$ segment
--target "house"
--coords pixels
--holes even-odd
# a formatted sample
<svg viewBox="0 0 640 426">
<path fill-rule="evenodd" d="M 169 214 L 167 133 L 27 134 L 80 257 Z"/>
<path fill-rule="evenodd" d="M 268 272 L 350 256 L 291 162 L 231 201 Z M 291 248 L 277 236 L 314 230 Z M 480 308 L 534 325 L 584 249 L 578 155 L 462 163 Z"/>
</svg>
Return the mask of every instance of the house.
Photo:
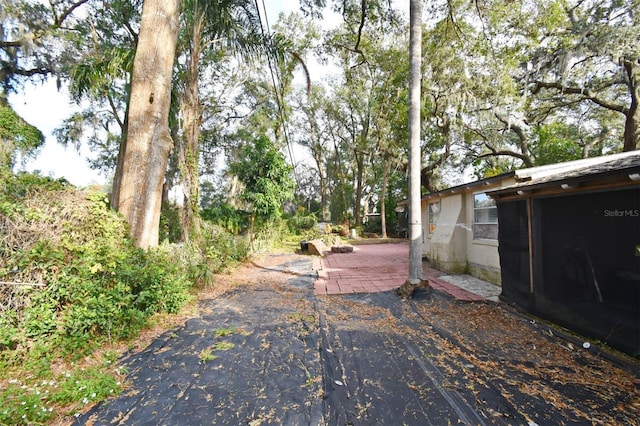
<svg viewBox="0 0 640 426">
<path fill-rule="evenodd" d="M 436 269 L 454 274 L 465 273 L 502 286 L 501 299 L 539 316 L 550 320 L 591 338 L 599 340 L 635 356 L 640 356 L 640 151 L 636 151 L 519 170 L 422 196 L 423 254 Z"/>
<path fill-rule="evenodd" d="M 498 227 L 498 247 L 502 289 L 501 299 L 512 303 L 530 312 L 564 326 L 592 339 L 597 339 L 636 357 L 640 356 L 640 151 L 636 151 L 536 168 L 527 169 L 516 172 L 514 183 L 490 189 L 486 193 L 496 202 Z"/>
<path fill-rule="evenodd" d="M 457 274 L 465 273 L 499 285 L 501 281 L 500 263 L 498 249 L 498 217 L 495 201 L 486 195 L 488 191 L 516 184 L 516 171 L 453 187 L 437 192 L 422 196 L 423 254 L 434 268 L 448 273 Z"/>
</svg>

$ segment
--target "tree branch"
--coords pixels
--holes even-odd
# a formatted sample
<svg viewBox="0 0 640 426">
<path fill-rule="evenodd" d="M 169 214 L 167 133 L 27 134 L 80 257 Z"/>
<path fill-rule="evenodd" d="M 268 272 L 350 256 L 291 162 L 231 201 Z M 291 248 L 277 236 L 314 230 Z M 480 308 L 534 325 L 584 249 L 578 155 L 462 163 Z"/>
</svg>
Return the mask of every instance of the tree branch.
<svg viewBox="0 0 640 426">
<path fill-rule="evenodd" d="M 54 26 L 60 27 L 63 23 L 76 9 L 89 1 L 90 0 L 80 0 L 74 3 L 68 8 L 58 17 L 57 17 L 54 9 L 53 11 L 55 19 L 54 20 Z M 53 3 L 51 8 L 53 9 Z"/>
<path fill-rule="evenodd" d="M 579 95 L 585 99 L 589 100 L 606 109 L 622 113 L 626 115 L 628 112 L 628 108 L 623 106 L 612 103 L 597 97 L 592 91 L 587 88 L 570 87 L 566 86 L 559 82 L 552 82 L 536 81 L 532 94 L 538 94 L 543 89 L 554 89 L 565 93 Z"/>
<path fill-rule="evenodd" d="M 529 167 L 533 166 L 530 159 L 526 156 L 517 152 L 509 150 L 496 150 L 490 146 L 486 145 L 491 151 L 490 153 L 480 154 L 478 155 L 477 159 L 498 156 L 508 156 L 517 158 L 521 160 Z"/>
</svg>

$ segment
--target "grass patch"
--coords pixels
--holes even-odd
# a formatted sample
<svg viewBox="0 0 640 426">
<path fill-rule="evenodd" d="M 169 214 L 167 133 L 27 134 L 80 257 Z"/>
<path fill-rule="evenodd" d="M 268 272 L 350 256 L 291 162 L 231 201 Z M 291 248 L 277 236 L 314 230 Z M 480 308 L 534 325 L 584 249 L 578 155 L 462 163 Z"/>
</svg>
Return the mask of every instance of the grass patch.
<svg viewBox="0 0 640 426">
<path fill-rule="evenodd" d="M 231 335 L 237 332 L 237 329 L 234 327 L 231 327 L 227 328 L 221 328 L 215 329 L 213 334 L 215 338 L 219 338 Z"/>
<path fill-rule="evenodd" d="M 30 374 L 22 369 L 5 370 L 0 379 L 0 424 L 42 424 L 50 422 L 57 418 L 77 416 L 93 404 L 122 393 L 125 370 L 117 366 L 114 352 L 104 352 L 82 360 L 82 364 L 71 362 L 60 362 L 51 365 L 51 368 Z"/>
<path fill-rule="evenodd" d="M 204 349 L 199 353 L 198 357 L 200 361 L 204 363 L 212 361 L 218 358 L 218 356 L 214 354 L 213 353 L 212 349 Z"/>
<path fill-rule="evenodd" d="M 235 346 L 235 344 L 231 342 L 226 341 L 222 341 L 220 342 L 216 342 L 213 347 L 214 350 L 219 351 L 223 351 L 233 349 Z"/>
</svg>

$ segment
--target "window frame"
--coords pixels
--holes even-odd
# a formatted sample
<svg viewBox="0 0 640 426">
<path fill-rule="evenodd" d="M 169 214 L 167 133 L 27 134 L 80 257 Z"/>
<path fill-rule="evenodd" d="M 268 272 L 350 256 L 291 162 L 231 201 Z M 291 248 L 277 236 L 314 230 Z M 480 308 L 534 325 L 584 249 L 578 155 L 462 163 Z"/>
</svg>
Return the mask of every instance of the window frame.
<svg viewBox="0 0 640 426">
<path fill-rule="evenodd" d="M 484 192 L 473 193 L 473 240 L 489 240 L 498 241 L 498 215 L 497 204 L 494 199 L 490 197 Z M 487 218 L 482 221 L 478 220 L 480 211 Z M 478 196 L 483 196 L 485 199 L 478 200 Z M 488 203 L 490 205 L 477 205 L 480 203 Z"/>
</svg>

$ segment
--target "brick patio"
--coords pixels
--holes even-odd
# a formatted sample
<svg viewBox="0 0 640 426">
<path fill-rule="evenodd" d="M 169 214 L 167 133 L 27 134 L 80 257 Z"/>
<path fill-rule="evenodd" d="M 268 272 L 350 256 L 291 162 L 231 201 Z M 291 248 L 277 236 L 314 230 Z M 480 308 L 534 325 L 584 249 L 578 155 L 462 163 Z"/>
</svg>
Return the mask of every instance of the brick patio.
<svg viewBox="0 0 640 426">
<path fill-rule="evenodd" d="M 373 293 L 393 290 L 398 288 L 408 279 L 409 263 L 409 243 L 376 244 L 356 245 L 352 253 L 328 253 L 324 256 L 315 258 L 314 263 L 314 268 L 318 273 L 318 278 L 314 284 L 314 295 L 334 295 L 360 293 Z M 449 293 L 457 299 L 467 301 L 484 301 L 484 297 L 474 294 L 438 278 L 443 273 L 429 267 L 427 263 L 423 263 L 423 274 L 433 289 Z"/>
</svg>

